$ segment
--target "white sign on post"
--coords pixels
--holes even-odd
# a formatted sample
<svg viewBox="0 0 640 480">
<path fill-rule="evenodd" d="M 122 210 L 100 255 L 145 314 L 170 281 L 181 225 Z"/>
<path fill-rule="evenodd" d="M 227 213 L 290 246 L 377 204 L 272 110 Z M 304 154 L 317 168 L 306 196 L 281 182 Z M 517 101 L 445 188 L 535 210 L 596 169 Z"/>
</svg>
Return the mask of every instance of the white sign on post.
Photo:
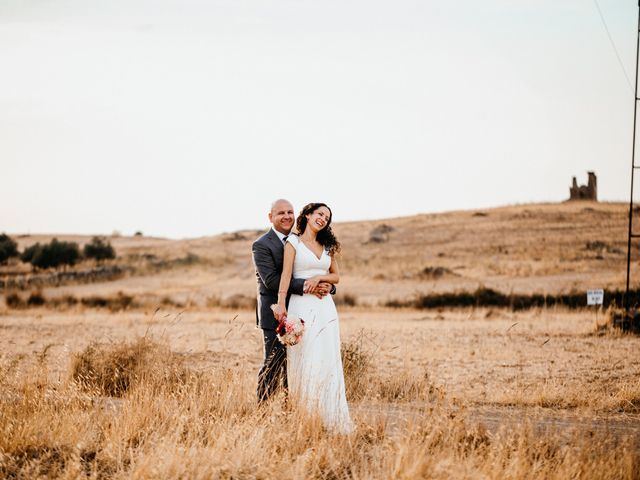
<svg viewBox="0 0 640 480">
<path fill-rule="evenodd" d="M 587 305 L 602 305 L 604 297 L 604 289 L 592 289 L 587 291 Z"/>
</svg>

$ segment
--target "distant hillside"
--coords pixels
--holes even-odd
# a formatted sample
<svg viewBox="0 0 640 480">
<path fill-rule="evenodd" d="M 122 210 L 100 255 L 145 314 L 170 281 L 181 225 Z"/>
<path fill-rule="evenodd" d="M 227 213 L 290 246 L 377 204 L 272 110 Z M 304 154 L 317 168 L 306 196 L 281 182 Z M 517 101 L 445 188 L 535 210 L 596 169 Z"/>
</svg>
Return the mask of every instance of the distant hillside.
<svg viewBox="0 0 640 480">
<path fill-rule="evenodd" d="M 340 223 L 333 226 L 343 246 L 340 262 L 342 277 L 339 293 L 353 295 L 360 303 L 376 303 L 392 299 L 399 299 L 419 293 L 465 290 L 486 286 L 508 293 L 554 293 L 598 287 L 619 288 L 624 286 L 626 262 L 627 205 L 619 203 L 570 202 L 558 204 L 536 204 L 467 211 L 459 211 L 371 221 Z M 67 286 L 51 290 L 50 294 L 110 292 L 122 291 L 152 297 L 169 297 L 182 301 L 202 303 L 213 296 L 224 299 L 234 295 L 252 296 L 256 289 L 250 253 L 251 242 L 263 232 L 251 230 L 189 240 L 172 240 L 138 237 L 116 237 L 110 239 L 119 254 L 118 264 L 138 265 L 137 273 L 115 281 L 96 284 Z M 48 241 L 48 236 L 23 236 L 18 238 L 20 249 L 37 241 Z M 634 262 L 635 284 L 640 283 L 638 245 L 636 241 Z M 83 236 L 58 236 L 58 238 L 83 243 L 91 239 Z M 637 223 L 640 231 L 640 214 Z"/>
</svg>

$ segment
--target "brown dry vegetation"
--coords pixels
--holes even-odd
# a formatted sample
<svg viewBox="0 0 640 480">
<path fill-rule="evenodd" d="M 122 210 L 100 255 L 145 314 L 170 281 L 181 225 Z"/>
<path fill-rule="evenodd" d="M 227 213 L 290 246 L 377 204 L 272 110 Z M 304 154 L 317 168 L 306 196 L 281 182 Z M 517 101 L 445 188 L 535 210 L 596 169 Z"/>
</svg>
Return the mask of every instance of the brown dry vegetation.
<svg viewBox="0 0 640 480">
<path fill-rule="evenodd" d="M 362 384 L 358 396 L 395 401 L 400 392 L 418 403 L 409 420 L 390 428 L 393 415 L 361 416 L 354 409 L 359 428 L 352 436 L 337 436 L 325 431 L 317 420 L 297 410 L 283 411 L 278 399 L 263 409 L 256 409 L 253 397 L 253 378 L 243 370 L 219 365 L 198 373 L 185 367 L 183 358 L 172 353 L 166 346 L 143 338 L 133 342 L 100 347 L 93 345 L 76 357 L 69 380 L 50 382 L 43 354 L 26 371 L 18 372 L 14 365 L 3 365 L 2 386 L 3 392 L 0 445 L 3 454 L 0 471 L 5 477 L 28 478 L 44 477 L 231 478 L 475 478 L 482 475 L 491 478 L 634 478 L 638 475 L 637 446 L 629 439 L 621 439 L 599 432 L 586 437 L 577 432 L 567 436 L 566 432 L 540 434 L 528 425 L 491 432 L 469 421 L 464 408 L 433 392 L 424 378 L 413 378 L 407 373 L 397 382 L 379 381 Z M 105 397 L 106 393 L 117 393 L 121 400 Z M 120 380 L 124 375 L 129 381 L 124 389 Z M 348 370 L 347 380 L 352 383 L 352 370 Z M 408 379 L 416 389 L 407 390 Z"/>
<path fill-rule="evenodd" d="M 480 211 L 460 211 L 372 221 L 341 223 L 337 211 L 335 229 L 343 245 L 340 261 L 344 276 L 338 296 L 347 295 L 360 305 L 378 305 L 391 299 L 405 300 L 419 293 L 470 291 L 482 286 L 506 293 L 536 293 L 549 294 L 589 288 L 622 288 L 625 281 L 627 205 L 618 203 L 569 202 L 560 204 L 537 204 L 497 208 Z M 110 239 L 120 258 L 114 262 L 135 268 L 135 272 L 114 281 L 43 289 L 46 296 L 73 294 L 79 298 L 95 295 L 112 296 L 121 291 L 143 303 L 158 303 L 162 297 L 183 305 L 205 305 L 211 297 L 223 303 L 227 298 L 241 295 L 250 299 L 256 292 L 249 245 L 265 230 L 247 230 L 229 234 L 185 240 L 171 240 L 141 237 L 115 237 Z M 382 224 L 391 227 L 385 243 L 370 242 L 370 233 Z M 22 236 L 17 238 L 20 249 L 36 242 L 48 241 L 51 236 Z M 76 241 L 82 246 L 90 237 L 59 235 L 60 240 Z M 633 278 L 640 280 L 637 245 L 634 249 Z M 0 268 L 0 277 L 17 269 L 16 265 Z M 92 264 L 84 263 L 75 269 L 89 269 Z"/>
<path fill-rule="evenodd" d="M 405 300 L 419 294 L 491 287 L 505 293 L 558 293 L 595 287 L 620 288 L 624 278 L 626 211 L 625 205 L 580 202 L 555 205 L 531 205 L 335 225 L 344 247 L 341 260 L 342 279 L 338 296 L 348 399 L 357 428 L 354 434 L 343 437 L 324 430 L 318 420 L 295 408 L 285 409 L 280 396 L 264 408 L 257 408 L 253 393 L 262 349 L 252 306 L 255 284 L 249 247 L 260 232 L 249 231 L 191 240 L 115 237 L 111 240 L 127 273 L 116 279 L 5 292 L 20 308 L 0 306 L 0 478 L 475 478 L 640 478 L 640 363 L 636 361 L 640 338 L 606 328 L 607 312 L 550 308 L 521 311 L 482 308 L 417 310 L 381 308 L 390 299 Z M 0 277 L 32 274 L 15 264 L 0 269 Z M 371 230 L 385 223 L 382 243 L 371 241 Z M 46 237 L 19 237 L 20 248 Z M 90 237 L 57 237 L 82 243 Z"/>
<path fill-rule="evenodd" d="M 348 397 L 358 430 L 351 436 L 335 436 L 303 412 L 283 410 L 280 397 L 263 409 L 257 409 L 254 397 L 255 379 L 260 360 L 260 341 L 250 312 L 208 311 L 179 313 L 175 311 L 112 313 L 106 311 L 48 312 L 35 309 L 2 316 L 0 375 L 0 476 L 15 478 L 58 477 L 129 478 L 637 478 L 640 474 L 640 417 L 640 365 L 631 360 L 640 345 L 638 337 L 597 330 L 593 313 L 544 310 L 515 313 L 506 311 L 468 310 L 427 315 L 415 311 L 369 310 L 344 311 L 341 319 Z"/>
</svg>

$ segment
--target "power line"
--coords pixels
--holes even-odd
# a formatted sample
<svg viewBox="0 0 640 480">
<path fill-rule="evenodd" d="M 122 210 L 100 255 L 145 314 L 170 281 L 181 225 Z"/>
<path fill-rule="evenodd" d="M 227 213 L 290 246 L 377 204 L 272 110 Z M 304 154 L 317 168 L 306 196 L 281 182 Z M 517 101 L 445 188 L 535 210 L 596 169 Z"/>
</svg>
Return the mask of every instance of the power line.
<svg viewBox="0 0 640 480">
<path fill-rule="evenodd" d="M 607 34 L 608 38 L 617 58 L 619 64 L 622 70 L 630 89 L 632 93 L 634 93 L 634 89 L 625 68 L 614 41 L 605 20 L 604 16 L 598 3 L 598 0 L 593 0 L 604 28 Z"/>
</svg>

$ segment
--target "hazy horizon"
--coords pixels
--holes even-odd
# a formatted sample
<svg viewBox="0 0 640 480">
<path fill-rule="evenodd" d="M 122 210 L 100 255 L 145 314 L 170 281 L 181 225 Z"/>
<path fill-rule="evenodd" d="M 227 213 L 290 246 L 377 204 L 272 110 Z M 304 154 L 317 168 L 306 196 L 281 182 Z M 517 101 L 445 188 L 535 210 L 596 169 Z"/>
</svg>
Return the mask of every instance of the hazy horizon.
<svg viewBox="0 0 640 480">
<path fill-rule="evenodd" d="M 466 209 L 459 209 L 428 212 L 420 212 L 404 215 L 355 219 L 337 219 L 335 223 L 348 223 L 374 221 L 385 221 L 422 215 L 432 215 L 464 212 L 466 211 L 487 210 L 518 207 L 526 207 L 540 205 L 549 205 L 566 203 L 566 200 L 555 202 L 523 202 L 492 206 L 478 207 Z M 111 237 L 111 236 L 134 237 L 137 231 L 125 232 L 114 230 L 109 232 L 105 231 L 103 232 L 43 231 L 38 232 L 34 231 L 29 232 L 23 231 L 1 231 L 0 233 L 5 233 L 12 237 L 29 236 L 82 236 L 86 237 L 97 236 Z M 244 231 L 265 231 L 272 228 L 265 212 L 263 224 L 257 225 L 249 225 L 232 230 L 223 230 L 208 234 L 192 236 L 166 236 L 150 234 L 140 231 L 144 237 L 173 240 L 187 240 L 233 233 Z M 628 201 L 602 200 L 598 200 L 597 204 L 619 204 L 628 205 Z M 590 202 L 585 199 L 584 202 Z"/>
<path fill-rule="evenodd" d="M 399 2 L 255 0 L 239 3 L 223 0 L 82 2 L 67 0 L 51 3 L 11 0 L 0 4 L 0 143 L 4 182 L 0 194 L 0 230 L 16 234 L 134 234 L 175 238 L 189 238 L 267 226 L 266 212 L 273 198 L 288 197 L 297 211 L 310 200 L 330 203 L 337 222 L 566 200 L 573 175 L 584 185 L 587 171 L 597 172 L 599 200 L 627 202 L 630 178 L 633 97 L 593 2 L 491 0 L 486 3 L 403 0 Z M 635 2 L 598 1 L 628 75 L 634 80 L 638 6 Z"/>
</svg>

